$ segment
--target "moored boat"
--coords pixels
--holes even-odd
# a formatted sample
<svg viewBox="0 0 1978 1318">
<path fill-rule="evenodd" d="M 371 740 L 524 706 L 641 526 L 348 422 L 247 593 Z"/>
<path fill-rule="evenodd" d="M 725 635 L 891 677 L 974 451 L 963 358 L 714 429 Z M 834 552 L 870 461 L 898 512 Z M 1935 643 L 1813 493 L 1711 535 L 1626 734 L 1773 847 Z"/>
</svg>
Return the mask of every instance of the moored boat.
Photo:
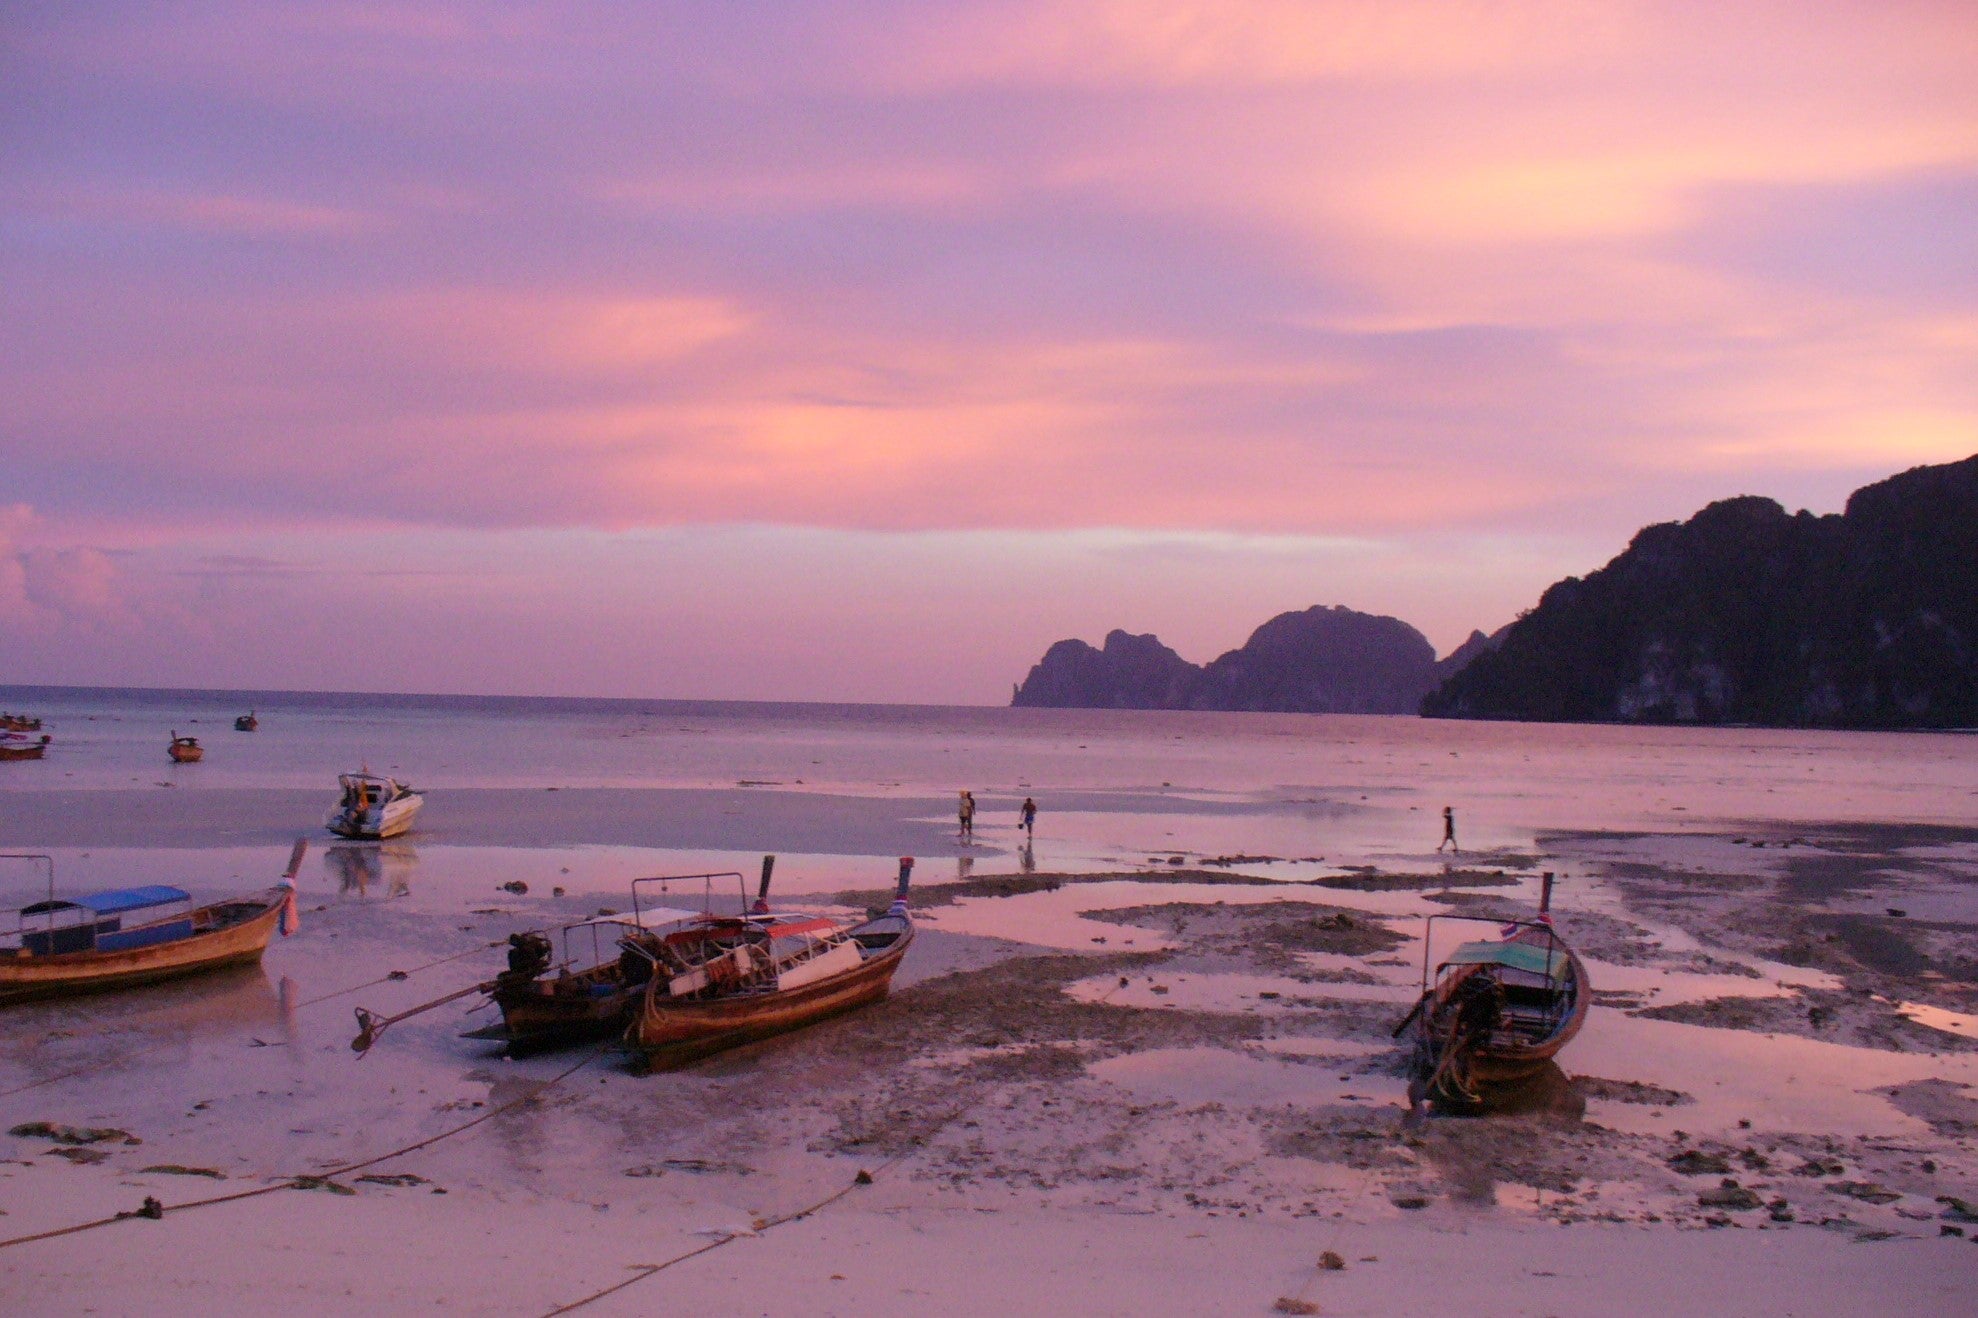
<svg viewBox="0 0 1978 1318">
<path fill-rule="evenodd" d="M 1493 1093 L 1517 1088 L 1546 1067 L 1580 1030 L 1591 1004 L 1592 992 L 1583 961 L 1554 931 L 1549 912 L 1552 876 L 1547 874 L 1538 919 L 1507 922 L 1460 916 L 1431 916 L 1426 929 L 1422 995 L 1395 1035 L 1416 1027 L 1409 1096 L 1450 1112 L 1490 1108 Z M 1430 969 L 1437 925 L 1464 921 L 1499 926 L 1496 937 L 1461 942 Z"/>
<path fill-rule="evenodd" d="M 21 732 L 38 732 L 43 728 L 42 720 L 38 717 L 33 718 L 9 713 L 0 713 L 0 731 Z"/>
<path fill-rule="evenodd" d="M 392 778 L 371 774 L 367 771 L 339 775 L 340 794 L 337 806 L 326 819 L 326 828 L 341 836 L 354 839 L 379 839 L 399 835 L 409 830 L 423 803 L 423 793 Z"/>
<path fill-rule="evenodd" d="M 258 718 L 252 709 L 248 714 L 237 716 L 234 721 L 234 727 L 235 731 L 252 732 L 258 728 Z"/>
<path fill-rule="evenodd" d="M 503 1042 L 512 1056 L 621 1036 L 650 971 L 648 959 L 621 950 L 625 939 L 640 934 L 661 934 L 712 919 L 714 885 L 731 879 L 741 885 L 744 876 L 733 871 L 635 878 L 631 885 L 632 910 L 576 921 L 556 931 L 534 930 L 509 936 L 508 968 L 493 978 L 388 1017 L 357 1008 L 359 1032 L 351 1047 L 365 1053 L 385 1030 L 399 1021 L 475 993 L 482 993 L 502 1013 L 500 1022 L 468 1032 L 465 1037 Z M 657 884 L 666 893 L 682 883 L 703 886 L 703 910 L 697 911 L 653 904 L 642 898 L 642 888 Z M 776 857 L 765 856 L 751 917 L 769 920 L 767 897 Z"/>
<path fill-rule="evenodd" d="M 637 935 L 624 939 L 625 957 L 643 960 L 645 981 L 624 1039 L 649 1067 L 675 1066 L 738 1045 L 789 1031 L 885 998 L 915 930 L 905 900 L 910 881 L 913 858 L 901 858 L 896 898 L 884 915 L 851 925 L 820 918 L 747 914 L 731 918 L 708 918 L 672 931 Z"/>
<path fill-rule="evenodd" d="M 49 897 L 19 909 L 17 929 L 0 932 L 0 1003 L 85 994 L 140 985 L 259 961 L 278 925 L 286 933 L 295 930 L 294 882 L 307 843 L 296 843 L 288 870 L 274 889 L 198 906 L 184 890 L 166 885 L 146 885 L 59 899 L 54 894 L 53 859 L 37 856 L 49 869 Z"/>
<path fill-rule="evenodd" d="M 168 751 L 171 760 L 178 763 L 190 763 L 199 762 L 203 757 L 203 750 L 196 738 L 179 736 L 174 729 Z"/>
<path fill-rule="evenodd" d="M 16 732 L 0 732 L 0 761 L 30 760 L 43 758 L 46 750 L 52 739 L 50 735 L 45 733 L 37 739 Z"/>
</svg>

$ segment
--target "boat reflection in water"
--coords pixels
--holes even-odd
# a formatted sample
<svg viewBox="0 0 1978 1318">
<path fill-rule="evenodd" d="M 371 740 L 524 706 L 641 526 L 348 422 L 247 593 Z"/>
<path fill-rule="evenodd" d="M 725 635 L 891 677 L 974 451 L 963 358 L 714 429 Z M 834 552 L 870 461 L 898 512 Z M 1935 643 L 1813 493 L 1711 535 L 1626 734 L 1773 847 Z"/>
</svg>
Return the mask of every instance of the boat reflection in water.
<svg viewBox="0 0 1978 1318">
<path fill-rule="evenodd" d="M 170 1063 L 189 1064 L 196 1052 L 214 1047 L 233 1048 L 246 1036 L 248 1046 L 277 1046 L 293 1041 L 290 1011 L 300 995 L 286 975 L 273 981 L 259 964 L 222 968 L 199 976 L 157 984 L 143 993 L 31 1002 L 8 1008 L 9 1035 L 0 1055 L 25 1073 L 20 1083 L 47 1079 L 79 1068 L 89 1073 L 126 1064 L 147 1069 Z"/>
<path fill-rule="evenodd" d="M 324 863 L 329 874 L 337 882 L 339 894 L 365 899 L 375 896 L 384 901 L 409 895 L 410 878 L 419 863 L 415 845 L 402 841 L 389 841 L 370 845 L 331 845 L 324 850 Z"/>
</svg>

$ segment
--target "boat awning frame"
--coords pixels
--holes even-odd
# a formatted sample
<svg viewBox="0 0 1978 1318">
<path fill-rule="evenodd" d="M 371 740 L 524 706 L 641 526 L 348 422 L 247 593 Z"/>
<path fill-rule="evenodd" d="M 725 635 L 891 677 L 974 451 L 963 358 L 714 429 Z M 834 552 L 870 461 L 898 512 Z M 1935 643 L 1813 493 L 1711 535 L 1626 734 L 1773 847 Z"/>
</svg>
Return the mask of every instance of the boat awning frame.
<svg viewBox="0 0 1978 1318">
<path fill-rule="evenodd" d="M 1570 963 L 1565 950 L 1557 948 L 1548 949 L 1530 944 L 1504 941 L 1479 941 L 1461 944 L 1442 963 L 1443 968 L 1484 965 L 1495 965 L 1555 981 L 1563 978 Z"/>
</svg>

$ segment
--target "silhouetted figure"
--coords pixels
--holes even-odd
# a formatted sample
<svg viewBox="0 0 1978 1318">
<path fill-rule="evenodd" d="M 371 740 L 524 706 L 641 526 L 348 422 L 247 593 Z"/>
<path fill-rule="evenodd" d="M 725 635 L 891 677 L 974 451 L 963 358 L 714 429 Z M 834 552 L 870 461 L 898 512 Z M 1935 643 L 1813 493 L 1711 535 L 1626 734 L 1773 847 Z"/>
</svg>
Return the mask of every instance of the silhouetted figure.
<svg viewBox="0 0 1978 1318">
<path fill-rule="evenodd" d="M 1445 806 L 1443 810 L 1444 836 L 1437 848 L 1438 853 L 1442 852 L 1445 847 L 1451 848 L 1456 854 L 1460 854 L 1460 847 L 1457 843 L 1453 811 L 1453 807 Z"/>
<path fill-rule="evenodd" d="M 1025 830 L 1027 837 L 1034 837 L 1034 823 L 1038 808 L 1033 798 L 1026 797 L 1020 808 L 1020 825 Z"/>
<path fill-rule="evenodd" d="M 958 816 L 959 826 L 958 837 L 965 842 L 973 842 L 973 824 L 975 813 L 975 803 L 970 791 L 962 790 L 959 795 Z"/>
</svg>

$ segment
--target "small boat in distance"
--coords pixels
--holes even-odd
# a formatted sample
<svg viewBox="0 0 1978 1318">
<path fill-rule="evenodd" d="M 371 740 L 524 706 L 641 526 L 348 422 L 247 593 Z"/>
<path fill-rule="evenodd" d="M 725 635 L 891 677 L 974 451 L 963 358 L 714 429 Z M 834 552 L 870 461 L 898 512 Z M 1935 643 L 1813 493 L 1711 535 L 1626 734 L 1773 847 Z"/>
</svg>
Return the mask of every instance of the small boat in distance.
<svg viewBox="0 0 1978 1318">
<path fill-rule="evenodd" d="M 850 926 L 817 917 L 781 917 L 752 913 L 730 918 L 707 918 L 667 932 L 633 934 L 623 940 L 624 957 L 641 960 L 644 983 L 624 1039 L 649 1069 L 683 1064 L 738 1045 L 793 1030 L 885 998 L 915 931 L 905 901 L 914 860 L 902 857 L 895 899 L 884 914 Z"/>
<path fill-rule="evenodd" d="M 278 925 L 285 934 L 295 932 L 295 880 L 307 843 L 299 839 L 292 851 L 288 869 L 276 886 L 261 893 L 195 906 L 185 890 L 165 885 L 148 885 L 86 894 L 72 899 L 56 898 L 53 859 L 46 856 L 9 856 L 5 858 L 43 861 L 48 871 L 48 898 L 20 908 L 15 930 L 0 930 L 0 1004 L 124 988 L 259 961 Z"/>
<path fill-rule="evenodd" d="M 204 752 L 196 738 L 179 736 L 174 729 L 168 752 L 171 759 L 178 763 L 194 763 L 201 761 Z"/>
<path fill-rule="evenodd" d="M 18 733 L 7 731 L 0 733 L 0 761 L 27 760 L 42 759 L 52 739 L 50 735 L 45 733 L 37 739 Z"/>
<path fill-rule="evenodd" d="M 233 724 L 235 731 L 252 732 L 258 729 L 258 719 L 252 709 L 249 713 L 236 717 Z"/>
<path fill-rule="evenodd" d="M 1553 875 L 1547 872 L 1537 920 L 1502 922 L 1486 918 L 1444 915 L 1430 916 L 1424 936 L 1423 989 L 1415 1007 L 1394 1031 L 1397 1038 L 1413 1024 L 1417 1028 L 1409 1091 L 1412 1103 L 1427 1102 L 1445 1111 L 1475 1111 L 1491 1107 L 1493 1096 L 1517 1089 L 1545 1069 L 1580 1029 L 1591 1005 L 1592 991 L 1583 961 L 1556 935 L 1549 913 Z M 1430 973 L 1437 922 L 1466 921 L 1500 926 L 1497 937 L 1463 942 L 1446 954 Z"/>
<path fill-rule="evenodd" d="M 423 803 L 423 795 L 411 787 L 392 778 L 370 774 L 366 771 L 339 775 L 340 794 L 338 804 L 326 820 L 326 828 L 343 837 L 362 840 L 375 840 L 399 835 L 409 830 Z"/>
<path fill-rule="evenodd" d="M 0 731 L 15 732 L 36 732 L 42 729 L 42 720 L 38 717 L 30 719 L 26 716 L 0 712 Z"/>
</svg>

